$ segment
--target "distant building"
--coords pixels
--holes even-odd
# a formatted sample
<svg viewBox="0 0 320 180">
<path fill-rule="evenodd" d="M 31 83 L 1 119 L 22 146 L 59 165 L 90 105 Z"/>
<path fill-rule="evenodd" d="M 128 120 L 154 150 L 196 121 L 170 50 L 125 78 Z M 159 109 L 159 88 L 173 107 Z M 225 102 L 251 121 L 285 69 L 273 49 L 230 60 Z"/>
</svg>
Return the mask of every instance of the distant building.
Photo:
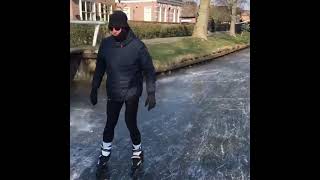
<svg viewBox="0 0 320 180">
<path fill-rule="evenodd" d="M 181 10 L 182 0 L 121 0 L 121 2 L 120 3 L 116 3 L 116 7 L 123 10 L 127 15 L 129 20 L 138 21 L 146 21 L 167 22 L 174 22 L 179 23 L 180 21 L 179 16 L 180 18 Z"/>
<path fill-rule="evenodd" d="M 186 1 L 188 2 L 184 2 L 182 6 L 182 11 L 180 16 L 181 22 L 182 23 L 196 23 L 196 21 L 198 9 L 197 3 L 193 1 Z"/>
<path fill-rule="evenodd" d="M 244 22 L 250 21 L 250 10 L 243 10 L 240 15 L 240 19 Z"/>
<path fill-rule="evenodd" d="M 70 0 L 70 20 L 75 20 L 98 21 L 109 21 L 109 15 L 113 13 L 111 12 L 116 9 L 121 10 L 127 14 L 128 20 L 139 21 L 146 21 L 169 22 L 173 22 L 180 23 L 180 18 L 181 12 L 182 0 L 123 0 L 119 2 L 118 0 Z"/>
<path fill-rule="evenodd" d="M 109 15 L 110 14 L 111 14 L 113 7 L 114 9 L 115 4 L 114 0 L 70 0 L 70 20 L 74 20 L 93 21 L 108 21 Z"/>
</svg>

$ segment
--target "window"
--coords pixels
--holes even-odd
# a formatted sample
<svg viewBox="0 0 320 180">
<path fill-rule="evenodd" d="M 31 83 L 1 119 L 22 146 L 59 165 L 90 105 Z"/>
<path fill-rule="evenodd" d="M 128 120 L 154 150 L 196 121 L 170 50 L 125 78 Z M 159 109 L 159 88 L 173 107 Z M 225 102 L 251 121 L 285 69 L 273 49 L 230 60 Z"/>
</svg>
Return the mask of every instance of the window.
<svg viewBox="0 0 320 180">
<path fill-rule="evenodd" d="M 144 21 L 151 21 L 151 14 L 152 10 L 151 12 L 151 7 L 144 7 Z"/>
<path fill-rule="evenodd" d="M 108 12 L 110 12 L 110 9 L 108 5 L 102 3 L 98 3 L 98 7 L 97 10 L 98 8 L 97 20 L 103 21 L 107 21 L 108 19 Z"/>
<path fill-rule="evenodd" d="M 91 21 L 107 21 L 109 17 L 108 16 L 110 9 L 111 6 L 108 5 L 103 3 L 97 3 L 88 1 L 80 0 L 79 6 L 80 14 L 80 20 Z"/>
<path fill-rule="evenodd" d="M 80 16 L 81 20 L 95 20 L 95 3 L 87 1 L 81 1 L 81 8 L 79 7 L 81 10 L 80 14 L 81 14 Z"/>
<path fill-rule="evenodd" d="M 125 7 L 124 9 L 123 7 L 123 11 L 127 16 L 128 20 L 131 20 L 130 13 L 130 7 Z"/>
<path fill-rule="evenodd" d="M 96 4 L 96 12 L 97 10 L 96 17 L 96 21 L 100 21 L 104 20 L 100 17 L 102 16 L 101 11 L 101 3 L 97 3 L 99 4 Z"/>
<path fill-rule="evenodd" d="M 161 11 L 161 7 L 157 7 L 158 21 L 159 22 L 161 22 L 161 16 L 162 12 Z"/>
</svg>

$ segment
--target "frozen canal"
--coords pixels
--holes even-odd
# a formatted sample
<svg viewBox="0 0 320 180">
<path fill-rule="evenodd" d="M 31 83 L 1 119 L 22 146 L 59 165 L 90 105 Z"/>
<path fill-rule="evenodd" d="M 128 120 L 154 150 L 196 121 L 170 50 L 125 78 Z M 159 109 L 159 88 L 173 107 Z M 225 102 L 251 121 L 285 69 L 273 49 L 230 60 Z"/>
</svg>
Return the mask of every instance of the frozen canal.
<svg viewBox="0 0 320 180">
<path fill-rule="evenodd" d="M 250 87 L 250 49 L 246 49 L 220 58 L 208 63 L 181 70 L 168 76 L 158 78 L 157 83 L 156 96 L 157 104 L 155 108 L 148 112 L 144 104 L 146 97 L 145 90 L 140 100 L 138 118 L 138 124 L 141 134 L 145 158 L 144 165 L 138 175 L 138 179 L 153 180 L 167 180 L 171 179 L 192 180 L 236 179 L 243 180 L 250 179 Z M 90 85 L 86 83 L 77 83 L 72 86 L 70 93 L 70 179 L 95 179 L 95 167 L 100 150 L 100 144 L 102 140 L 102 134 L 106 120 L 106 107 L 105 84 L 101 84 L 97 105 L 93 107 L 89 102 Z M 106 175 L 107 179 L 124 180 L 130 179 L 131 151 L 131 143 L 130 136 L 124 121 L 124 112 L 125 108 L 123 105 L 115 132 L 112 154 L 109 163 L 109 169 Z"/>
</svg>

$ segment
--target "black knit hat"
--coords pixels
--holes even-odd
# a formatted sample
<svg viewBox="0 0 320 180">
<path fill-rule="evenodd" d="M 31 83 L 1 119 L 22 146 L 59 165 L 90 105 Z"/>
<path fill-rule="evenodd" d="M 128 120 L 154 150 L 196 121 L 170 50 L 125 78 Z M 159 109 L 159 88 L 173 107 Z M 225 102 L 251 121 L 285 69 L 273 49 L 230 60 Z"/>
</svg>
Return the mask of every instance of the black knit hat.
<svg viewBox="0 0 320 180">
<path fill-rule="evenodd" d="M 129 27 L 128 23 L 127 22 L 127 17 L 125 13 L 121 11 L 117 10 L 113 12 L 114 13 L 110 15 L 109 24 L 108 26 L 111 27 Z"/>
</svg>

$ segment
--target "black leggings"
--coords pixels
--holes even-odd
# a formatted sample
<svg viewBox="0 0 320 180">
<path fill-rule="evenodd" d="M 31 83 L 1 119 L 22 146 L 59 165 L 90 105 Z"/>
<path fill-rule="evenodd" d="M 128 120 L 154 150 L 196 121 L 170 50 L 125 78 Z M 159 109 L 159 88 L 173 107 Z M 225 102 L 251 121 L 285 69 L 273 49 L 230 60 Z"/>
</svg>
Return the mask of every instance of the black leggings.
<svg viewBox="0 0 320 180">
<path fill-rule="evenodd" d="M 126 105 L 125 114 L 125 120 L 128 130 L 129 130 L 132 142 L 135 146 L 141 143 L 141 136 L 139 130 L 137 126 L 137 114 L 139 99 L 139 98 L 134 97 L 136 98 L 132 98 L 129 100 L 125 101 L 125 107 Z M 117 123 L 122 106 L 123 106 L 124 102 L 123 102 L 108 100 L 107 105 L 107 120 L 106 125 L 104 129 L 103 136 L 103 141 L 107 143 L 108 142 L 112 142 L 112 141 L 114 137 L 114 129 Z"/>
</svg>

